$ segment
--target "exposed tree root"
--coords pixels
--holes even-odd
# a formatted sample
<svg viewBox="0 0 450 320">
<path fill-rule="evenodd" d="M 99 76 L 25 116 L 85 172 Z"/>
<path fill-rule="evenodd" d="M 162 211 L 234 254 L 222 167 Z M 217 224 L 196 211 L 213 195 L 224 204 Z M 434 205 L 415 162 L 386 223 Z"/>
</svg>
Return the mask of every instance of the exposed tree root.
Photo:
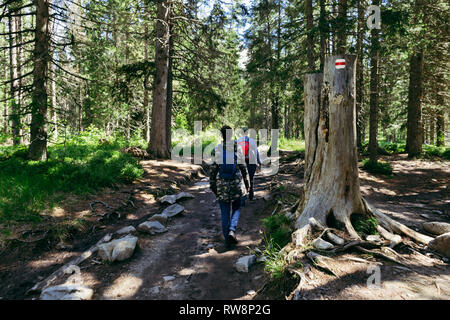
<svg viewBox="0 0 450 320">
<path fill-rule="evenodd" d="M 309 251 L 306 256 L 312 261 L 314 265 L 320 269 L 324 270 L 329 273 L 339 278 L 335 271 L 333 271 L 331 267 L 327 264 L 325 260 L 330 259 L 332 258 L 324 256 L 323 256 L 312 251 Z"/>
<path fill-rule="evenodd" d="M 361 252 L 368 254 L 373 254 L 373 255 L 386 260 L 394 263 L 399 264 L 411 270 L 407 265 L 399 261 L 384 254 L 383 253 L 372 250 L 370 250 L 363 248 L 359 246 L 354 247 Z"/>
<path fill-rule="evenodd" d="M 419 233 L 392 219 L 386 215 L 382 213 L 373 207 L 364 199 L 362 199 L 365 207 L 368 213 L 376 217 L 380 224 L 385 228 L 391 231 L 396 233 L 405 235 L 409 237 L 417 242 L 427 245 L 434 238 Z"/>
</svg>

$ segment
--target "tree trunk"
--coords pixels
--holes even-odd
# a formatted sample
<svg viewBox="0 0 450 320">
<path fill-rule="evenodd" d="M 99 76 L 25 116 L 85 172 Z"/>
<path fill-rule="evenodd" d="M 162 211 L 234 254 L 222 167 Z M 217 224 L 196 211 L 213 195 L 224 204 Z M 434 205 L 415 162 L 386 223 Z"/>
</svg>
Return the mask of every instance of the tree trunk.
<svg viewBox="0 0 450 320">
<path fill-rule="evenodd" d="M 436 122 L 436 133 L 437 137 L 436 144 L 438 147 L 442 147 L 445 146 L 445 139 L 444 134 L 445 130 L 444 111 L 443 109 L 442 109 L 438 111 Z"/>
<path fill-rule="evenodd" d="M 307 44 L 308 50 L 307 54 L 308 66 L 309 71 L 311 72 L 315 70 L 314 48 L 313 22 L 313 15 L 312 0 L 306 0 L 305 5 L 306 24 L 307 36 Z"/>
<path fill-rule="evenodd" d="M 55 71 L 55 66 L 53 62 L 50 62 L 51 74 L 51 79 L 50 77 L 51 85 L 51 113 L 52 123 L 54 134 L 55 141 L 57 138 L 58 140 L 58 135 L 57 114 L 57 103 L 56 92 Z"/>
<path fill-rule="evenodd" d="M 53 133 L 54 139 L 57 140 L 58 138 L 58 134 L 57 113 L 57 109 L 56 86 L 56 67 L 54 62 L 50 61 L 49 65 L 50 71 L 50 76 L 49 78 L 51 82 L 50 88 L 51 92 L 51 114 Z M 52 34 L 55 32 L 55 26 L 54 21 L 49 28 L 51 30 Z M 51 54 L 52 56 L 52 60 L 56 59 L 55 54 L 55 50 L 53 50 Z"/>
<path fill-rule="evenodd" d="M 433 239 L 408 228 L 375 209 L 361 195 L 357 164 L 356 127 L 355 74 L 356 55 L 326 56 L 322 85 L 320 89 L 322 74 L 309 74 L 305 76 L 305 147 L 305 185 L 302 192 L 301 201 L 296 211 L 296 231 L 292 234 L 292 239 L 295 246 L 305 246 L 308 235 L 314 225 L 326 226 L 343 230 L 352 238 L 359 239 L 358 235 L 352 226 L 351 219 L 352 214 L 360 214 L 375 217 L 383 228 L 377 230 L 384 232 L 382 236 L 388 239 L 392 236 L 389 231 L 403 234 L 421 243 L 426 244 Z M 342 69 L 335 69 L 335 60 L 343 58 L 346 62 L 346 67 Z"/>
<path fill-rule="evenodd" d="M 379 95 L 379 65 L 378 67 L 379 59 L 379 33 L 378 29 L 371 29 L 371 39 L 370 80 L 370 99 L 369 142 L 369 158 L 370 162 L 375 163 L 377 162 L 377 157 L 378 143 L 377 139 L 378 125 Z M 374 6 L 379 4 L 379 0 L 374 0 L 373 2 Z"/>
<path fill-rule="evenodd" d="M 36 0 L 36 29 L 35 38 L 34 61 L 33 83 L 32 104 L 32 109 L 31 132 L 29 151 L 29 158 L 33 160 L 47 160 L 47 132 L 46 128 L 47 108 L 47 97 L 48 99 L 46 77 L 49 58 L 49 32 L 48 28 L 49 10 L 49 5 L 47 0 Z"/>
<path fill-rule="evenodd" d="M 170 154 L 172 149 L 171 140 L 172 117 L 173 97 L 173 72 L 172 68 L 173 64 L 173 60 L 172 58 L 174 54 L 173 41 L 173 24 L 170 16 L 173 8 L 173 4 L 170 4 L 169 13 L 169 46 L 168 69 L 167 92 L 166 120 L 166 139 L 169 151 Z"/>
<path fill-rule="evenodd" d="M 23 99 L 23 80 L 22 78 L 24 70 L 24 49 L 23 45 L 17 46 L 17 73 L 19 78 L 18 83 L 18 104 L 17 109 L 19 114 L 22 112 L 24 104 Z M 19 142 L 24 143 L 22 124 L 22 122 L 18 114 L 19 136 Z M 19 32 L 23 31 L 22 30 L 22 17 L 17 15 L 16 20 L 17 25 L 15 29 Z M 23 33 L 18 33 L 16 42 L 19 44 L 23 43 Z M 23 5 L 23 1 L 17 1 L 19 7 Z M 21 14 L 23 9 L 17 10 L 17 14 Z"/>
<path fill-rule="evenodd" d="M 360 191 L 357 162 L 356 135 L 355 66 L 356 56 L 352 55 L 326 56 L 319 108 L 317 98 L 312 97 L 319 89 L 319 80 L 321 75 L 307 75 L 305 85 L 305 133 L 306 137 L 305 184 L 302 201 L 297 210 L 295 241 L 296 245 L 302 245 L 303 240 L 310 227 L 309 222 L 310 218 L 314 218 L 325 226 L 330 220 L 338 228 L 345 229 L 352 237 L 359 238 L 351 224 L 350 219 L 351 214 L 365 212 Z M 345 69 L 335 69 L 335 59 L 346 59 L 346 65 Z"/>
<path fill-rule="evenodd" d="M 422 152 L 423 130 L 422 125 L 422 114 L 421 105 L 423 90 L 423 73 L 424 59 L 423 48 L 422 50 L 416 51 L 412 54 L 410 62 L 410 77 L 408 101 L 408 110 L 407 133 L 407 149 L 409 157 L 414 157 L 420 155 Z"/>
<path fill-rule="evenodd" d="M 80 79 L 79 86 L 79 99 L 78 112 L 77 117 L 78 115 L 77 123 L 78 127 L 78 131 L 80 134 L 83 130 L 83 88 L 83 80 Z"/>
<path fill-rule="evenodd" d="M 126 95 L 126 102 L 127 106 L 126 115 L 126 130 L 127 140 L 129 141 L 131 137 L 131 113 L 132 113 L 128 92 Z M 130 53 L 129 46 L 129 34 L 128 25 L 126 25 L 125 28 L 125 44 L 124 42 L 125 50 L 125 64 L 127 65 L 130 63 L 129 58 Z"/>
<path fill-rule="evenodd" d="M 8 115 L 8 99 L 7 101 L 8 93 L 8 86 L 5 85 L 4 88 L 4 99 L 5 99 L 4 103 L 3 118 L 4 116 L 3 131 L 5 134 L 8 133 L 9 128 L 8 123 L 9 122 Z M 6 64 L 5 63 L 4 78 L 5 79 L 9 78 L 8 77 L 8 69 Z"/>
<path fill-rule="evenodd" d="M 20 112 L 19 82 L 18 63 L 18 38 L 17 21 L 16 21 L 18 17 L 10 16 L 9 19 L 10 47 L 10 87 L 11 115 L 10 117 L 11 121 L 11 125 L 13 140 L 13 145 L 18 145 L 22 143 L 21 133 Z M 11 12 L 14 8 L 10 3 L 10 10 Z M 13 12 L 12 14 L 17 14 L 17 12 Z"/>
<path fill-rule="evenodd" d="M 157 7 L 156 37 L 155 54 L 155 63 L 156 71 L 154 81 L 153 98 L 152 117 L 151 136 L 148 151 L 156 157 L 164 158 L 168 158 L 170 154 L 166 131 L 167 127 L 167 86 L 168 78 L 169 56 L 169 0 L 157 0 Z"/>
<path fill-rule="evenodd" d="M 148 144 L 150 141 L 150 115 L 149 96 L 149 92 L 148 88 L 149 84 L 149 76 L 146 74 L 144 77 L 144 89 L 143 106 L 145 113 L 145 131 L 144 136 Z M 149 54 L 148 50 L 149 44 L 149 34 L 148 25 L 146 21 L 145 23 L 144 30 L 145 36 L 144 53 L 144 57 L 146 62 L 149 62 Z"/>
<path fill-rule="evenodd" d="M 435 117 L 435 113 L 433 111 L 433 113 L 429 120 L 430 132 L 430 145 L 434 145 L 435 143 L 435 120 L 434 122 Z"/>
<path fill-rule="evenodd" d="M 323 72 L 325 56 L 327 52 L 327 39 L 329 38 L 329 34 L 328 23 L 326 19 L 326 11 L 325 0 L 320 0 L 319 4 L 320 4 L 319 30 L 320 36 L 320 72 Z"/>
<path fill-rule="evenodd" d="M 304 121 L 305 143 L 305 163 L 304 180 L 306 184 L 309 181 L 311 176 L 311 169 L 315 160 L 318 137 L 317 138 L 318 131 L 320 108 L 320 96 L 323 74 L 314 73 L 312 74 L 306 74 L 304 78 L 304 96 L 305 104 Z"/>
<path fill-rule="evenodd" d="M 346 26 L 347 18 L 346 16 L 347 12 L 347 0 L 339 0 L 338 3 L 338 25 L 336 34 L 336 54 L 341 55 L 345 54 L 346 53 L 347 41 L 347 30 Z"/>
<path fill-rule="evenodd" d="M 358 2 L 357 6 L 358 14 L 358 24 L 357 47 L 356 84 L 356 121 L 357 135 L 357 145 L 358 149 L 361 149 L 363 140 L 362 137 L 362 124 L 363 120 L 361 116 L 361 113 L 363 105 L 363 95 L 364 77 L 363 50 L 365 29 L 364 10 L 365 9 L 362 3 Z"/>
</svg>

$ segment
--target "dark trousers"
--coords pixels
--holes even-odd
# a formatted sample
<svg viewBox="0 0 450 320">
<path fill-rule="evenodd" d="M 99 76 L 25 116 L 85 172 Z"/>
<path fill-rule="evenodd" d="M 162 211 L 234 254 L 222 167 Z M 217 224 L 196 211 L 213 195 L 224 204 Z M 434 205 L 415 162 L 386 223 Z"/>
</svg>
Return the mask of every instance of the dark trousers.
<svg viewBox="0 0 450 320">
<path fill-rule="evenodd" d="M 221 210 L 222 229 L 225 240 L 227 241 L 229 231 L 236 231 L 236 230 L 240 215 L 241 203 L 241 199 L 239 199 L 231 202 L 227 202 L 219 201 L 219 205 Z"/>
<path fill-rule="evenodd" d="M 257 165 L 255 164 L 247 164 L 247 170 L 249 175 L 250 185 L 249 198 L 251 201 L 254 197 L 254 176 L 256 171 Z"/>
</svg>

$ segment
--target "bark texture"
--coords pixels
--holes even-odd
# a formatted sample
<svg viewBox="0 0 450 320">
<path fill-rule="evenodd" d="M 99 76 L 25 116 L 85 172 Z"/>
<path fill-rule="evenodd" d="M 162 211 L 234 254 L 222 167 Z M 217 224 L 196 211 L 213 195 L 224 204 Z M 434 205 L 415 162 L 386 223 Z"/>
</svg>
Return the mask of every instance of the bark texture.
<svg viewBox="0 0 450 320">
<path fill-rule="evenodd" d="M 29 151 L 29 158 L 33 160 L 47 160 L 47 134 L 46 125 L 48 100 L 47 85 L 47 71 L 49 59 L 49 25 L 48 21 L 49 17 L 49 3 L 45 0 L 36 0 L 36 29 L 35 38 L 34 61 L 32 107 L 31 132 Z"/>
<path fill-rule="evenodd" d="M 334 226 L 348 232 L 351 237 L 359 238 L 351 224 L 350 216 L 355 213 L 364 214 L 365 210 L 362 201 L 357 164 L 356 129 L 355 70 L 356 55 L 337 55 L 335 56 L 327 56 L 325 60 L 323 80 L 321 91 L 320 104 L 318 109 L 315 99 L 311 97 L 318 88 L 318 76 L 308 75 L 306 79 L 305 90 L 306 95 L 305 104 L 305 113 L 309 118 L 305 123 L 307 133 L 306 142 L 307 148 L 305 176 L 305 186 L 301 205 L 297 209 L 296 231 L 294 240 L 297 245 L 301 245 L 302 240 L 309 229 L 310 217 L 324 225 L 329 221 L 333 221 Z M 346 59 L 346 69 L 335 69 L 335 59 Z M 318 125 L 316 118 L 312 115 L 319 109 Z"/>
<path fill-rule="evenodd" d="M 420 50 L 413 53 L 410 60 L 410 78 L 408 100 L 408 110 L 407 133 L 407 149 L 409 157 L 414 157 L 420 155 L 422 152 L 423 132 L 422 121 L 422 107 L 421 105 L 423 93 L 423 78 L 424 56 L 423 50 Z"/>
<path fill-rule="evenodd" d="M 19 33 L 17 20 L 21 17 L 11 16 L 9 18 L 10 48 L 10 77 L 11 113 L 10 119 L 14 145 L 18 145 L 22 143 L 21 133 L 20 112 L 19 79 L 18 81 L 19 75 L 18 58 L 19 54 L 18 31 Z M 14 9 L 14 14 L 18 14 L 17 10 L 13 3 L 8 6 L 12 12 Z"/>
<path fill-rule="evenodd" d="M 157 13 L 156 31 L 155 60 L 156 71 L 154 81 L 153 98 L 151 136 L 148 151 L 156 157 L 163 158 L 168 158 L 170 155 L 170 147 L 167 140 L 166 130 L 168 130 L 167 125 L 167 88 L 168 80 L 169 58 L 169 26 L 170 4 L 168 0 L 160 0 L 156 2 L 158 6 Z"/>
<path fill-rule="evenodd" d="M 378 127 L 379 94 L 379 46 L 380 48 L 379 39 L 379 33 L 378 29 L 371 29 L 371 46 L 370 69 L 370 104 L 369 127 L 369 158 L 372 163 L 377 162 L 378 152 L 378 143 L 377 139 Z M 373 5 L 379 5 L 379 1 L 377 0 L 373 1 Z"/>
</svg>

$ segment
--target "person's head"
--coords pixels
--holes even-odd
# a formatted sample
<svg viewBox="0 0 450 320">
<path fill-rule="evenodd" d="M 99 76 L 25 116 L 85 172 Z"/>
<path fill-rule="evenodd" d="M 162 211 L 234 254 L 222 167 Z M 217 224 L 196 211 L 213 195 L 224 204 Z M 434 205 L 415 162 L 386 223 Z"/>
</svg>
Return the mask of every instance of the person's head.
<svg viewBox="0 0 450 320">
<path fill-rule="evenodd" d="M 245 126 L 241 128 L 243 136 L 246 136 L 248 133 L 248 128 Z"/>
<path fill-rule="evenodd" d="M 229 129 L 229 136 L 231 140 L 232 138 L 232 128 L 230 126 L 226 125 L 224 125 L 221 129 L 221 134 L 224 141 L 228 140 L 227 139 L 227 132 Z"/>
</svg>

